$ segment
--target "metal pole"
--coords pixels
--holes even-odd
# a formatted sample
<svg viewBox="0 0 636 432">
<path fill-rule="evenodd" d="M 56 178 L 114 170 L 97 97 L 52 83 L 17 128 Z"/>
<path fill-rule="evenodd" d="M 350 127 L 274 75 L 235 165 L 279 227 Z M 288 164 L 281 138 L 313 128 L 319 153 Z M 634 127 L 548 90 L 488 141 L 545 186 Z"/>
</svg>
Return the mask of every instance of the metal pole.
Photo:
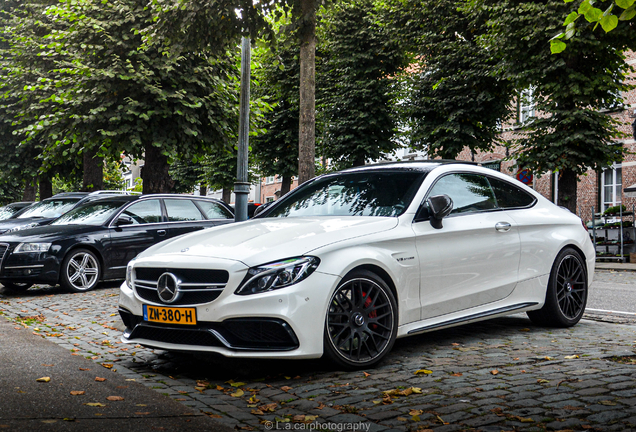
<svg viewBox="0 0 636 432">
<path fill-rule="evenodd" d="M 247 220 L 247 203 L 250 186 L 248 179 L 248 155 L 249 133 L 249 112 L 250 90 L 250 75 L 251 47 L 249 38 L 243 37 L 241 51 L 241 82 L 240 105 L 238 154 L 237 157 L 237 180 L 234 186 L 235 200 L 235 221 L 239 222 Z"/>
</svg>

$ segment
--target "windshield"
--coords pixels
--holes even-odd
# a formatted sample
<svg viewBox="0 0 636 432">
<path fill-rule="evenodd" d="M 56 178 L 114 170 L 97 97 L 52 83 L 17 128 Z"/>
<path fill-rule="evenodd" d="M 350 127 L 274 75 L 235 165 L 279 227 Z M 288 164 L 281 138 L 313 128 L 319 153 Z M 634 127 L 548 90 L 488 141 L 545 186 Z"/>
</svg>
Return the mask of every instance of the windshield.
<svg viewBox="0 0 636 432">
<path fill-rule="evenodd" d="M 0 208 L 0 220 L 4 220 L 9 218 L 19 210 L 14 207 L 10 207 L 7 206 Z"/>
<path fill-rule="evenodd" d="M 381 216 L 386 217 L 397 216 L 403 213 L 410 203 L 427 173 L 419 171 L 402 171 L 375 171 L 344 173 L 325 177 L 299 189 L 287 197 L 273 208 L 267 217 L 335 216 Z"/>
<path fill-rule="evenodd" d="M 48 199 L 35 204 L 29 208 L 23 213 L 18 216 L 18 218 L 31 218 L 35 217 L 44 218 L 56 218 L 70 210 L 80 200 L 67 198 L 65 199 Z"/>
<path fill-rule="evenodd" d="M 124 203 L 120 202 L 94 202 L 96 203 L 87 204 L 74 209 L 65 214 L 53 222 L 51 225 L 65 225 L 69 224 L 84 225 L 92 225 L 96 226 L 104 224 L 108 220 L 121 208 Z"/>
</svg>

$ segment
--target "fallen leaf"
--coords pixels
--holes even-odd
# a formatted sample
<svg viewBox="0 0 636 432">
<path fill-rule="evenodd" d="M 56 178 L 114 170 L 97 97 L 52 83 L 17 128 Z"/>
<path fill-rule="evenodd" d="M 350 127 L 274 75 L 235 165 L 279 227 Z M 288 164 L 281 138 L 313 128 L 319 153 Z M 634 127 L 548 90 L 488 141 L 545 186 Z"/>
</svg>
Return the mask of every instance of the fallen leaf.
<svg viewBox="0 0 636 432">
<path fill-rule="evenodd" d="M 98 377 L 97 378 L 96 376 L 95 381 L 99 382 L 103 382 L 107 380 L 106 378 Z"/>
<path fill-rule="evenodd" d="M 419 422 L 421 420 L 419 416 L 417 415 L 413 415 L 411 418 L 412 421 L 415 422 Z"/>
<path fill-rule="evenodd" d="M 292 390 L 292 387 L 288 386 L 285 386 L 281 387 L 281 390 L 287 392 L 290 390 Z"/>
<path fill-rule="evenodd" d="M 296 422 L 304 422 L 305 420 L 305 415 L 294 415 L 292 418 L 293 421 Z"/>
<path fill-rule="evenodd" d="M 84 395 L 85 393 L 85 391 L 70 391 L 70 394 L 73 395 Z"/>
<path fill-rule="evenodd" d="M 89 406 L 94 407 L 104 407 L 107 405 L 100 403 L 85 403 L 83 404 Z"/>
<path fill-rule="evenodd" d="M 241 389 L 237 389 L 237 391 L 233 393 L 230 394 L 230 396 L 238 398 L 244 395 L 244 391 Z"/>
<path fill-rule="evenodd" d="M 463 375 L 462 373 L 452 373 L 451 376 L 459 377 Z"/>
<path fill-rule="evenodd" d="M 277 403 L 275 402 L 269 404 L 260 406 L 258 409 L 263 412 L 273 412 L 275 411 L 277 407 Z"/>
<path fill-rule="evenodd" d="M 497 370 L 493 370 L 490 372 L 492 375 L 496 375 L 499 374 L 499 371 Z"/>
<path fill-rule="evenodd" d="M 108 396 L 106 399 L 110 401 L 123 401 L 124 399 L 123 397 L 119 396 Z"/>
<path fill-rule="evenodd" d="M 220 391 L 224 391 L 224 387 L 223 387 L 219 385 L 217 385 L 216 388 L 216 390 Z"/>
<path fill-rule="evenodd" d="M 151 413 L 149 412 L 135 412 L 136 415 L 148 415 Z"/>
<path fill-rule="evenodd" d="M 251 403 L 256 403 L 260 401 L 257 397 L 256 399 L 256 395 L 252 395 L 249 399 L 248 401 Z"/>
<path fill-rule="evenodd" d="M 260 410 L 256 409 L 252 409 L 254 410 L 251 410 L 251 414 L 258 415 L 264 415 L 264 412 Z"/>
<path fill-rule="evenodd" d="M 577 355 L 569 355 L 571 356 L 566 356 L 563 358 L 568 359 L 576 359 L 581 358 Z"/>
<path fill-rule="evenodd" d="M 414 416 L 418 416 L 422 414 L 423 414 L 424 411 L 422 410 L 410 410 L 409 413 L 409 415 Z"/>
<path fill-rule="evenodd" d="M 537 382 L 539 383 L 546 384 L 544 383 L 549 383 L 549 381 L 545 379 L 538 379 Z"/>
<path fill-rule="evenodd" d="M 413 374 L 417 375 L 428 374 L 432 374 L 433 372 L 434 371 L 423 369 L 419 369 L 421 370 L 418 370 Z"/>
<path fill-rule="evenodd" d="M 101 365 L 106 368 L 111 369 L 112 369 L 114 365 L 112 364 L 102 363 Z"/>
<path fill-rule="evenodd" d="M 81 368 L 80 366 L 79 370 L 82 371 L 90 371 L 90 369 L 88 368 Z"/>
<path fill-rule="evenodd" d="M 38 382 L 47 382 L 47 383 L 51 381 L 51 378 L 49 377 L 42 377 L 35 380 Z"/>
<path fill-rule="evenodd" d="M 604 401 L 600 401 L 599 404 L 607 406 L 616 406 L 617 404 L 618 403 L 608 400 L 602 400 Z"/>
<path fill-rule="evenodd" d="M 408 421 L 408 419 L 403 417 L 397 417 L 397 420 L 400 421 L 404 422 Z"/>
<path fill-rule="evenodd" d="M 233 387 L 238 387 L 246 385 L 246 383 L 240 382 L 233 382 L 229 384 Z"/>
<path fill-rule="evenodd" d="M 368 377 L 372 374 L 365 372 L 363 372 L 363 373 L 365 377 Z"/>
</svg>

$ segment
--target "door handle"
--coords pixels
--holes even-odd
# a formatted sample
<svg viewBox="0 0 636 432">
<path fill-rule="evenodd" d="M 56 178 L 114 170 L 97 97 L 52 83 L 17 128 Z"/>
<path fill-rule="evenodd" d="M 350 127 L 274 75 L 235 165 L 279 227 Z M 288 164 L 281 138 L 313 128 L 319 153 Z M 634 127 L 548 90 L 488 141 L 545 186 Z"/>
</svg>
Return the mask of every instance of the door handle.
<svg viewBox="0 0 636 432">
<path fill-rule="evenodd" d="M 166 234 L 166 230 L 158 230 L 157 233 L 160 236 L 165 236 Z"/>
<path fill-rule="evenodd" d="M 500 232 L 506 232 L 510 230 L 511 228 L 511 224 L 507 222 L 499 222 L 495 225 L 495 229 Z"/>
</svg>

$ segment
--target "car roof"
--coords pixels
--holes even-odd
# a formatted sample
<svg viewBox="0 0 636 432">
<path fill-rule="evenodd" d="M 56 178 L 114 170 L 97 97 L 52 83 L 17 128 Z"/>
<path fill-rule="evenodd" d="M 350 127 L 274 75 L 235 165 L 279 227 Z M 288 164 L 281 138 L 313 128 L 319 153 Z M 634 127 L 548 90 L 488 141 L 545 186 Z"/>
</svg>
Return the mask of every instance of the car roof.
<svg viewBox="0 0 636 432">
<path fill-rule="evenodd" d="M 137 200 L 141 200 L 161 198 L 173 198 L 194 199 L 205 200 L 220 203 L 228 207 L 224 202 L 212 197 L 194 195 L 176 194 L 144 194 L 142 195 L 104 195 L 91 197 L 90 201 L 86 201 L 91 203 L 100 202 L 122 202 L 120 203 L 131 202 Z"/>
<path fill-rule="evenodd" d="M 417 171 L 427 173 L 438 167 L 443 165 L 456 164 L 478 166 L 478 164 L 474 162 L 442 159 L 435 159 L 433 160 L 403 161 L 396 161 L 384 162 L 346 169 L 338 172 L 339 173 L 345 173 L 371 171 L 382 171 L 386 170 L 399 171 Z"/>
</svg>

